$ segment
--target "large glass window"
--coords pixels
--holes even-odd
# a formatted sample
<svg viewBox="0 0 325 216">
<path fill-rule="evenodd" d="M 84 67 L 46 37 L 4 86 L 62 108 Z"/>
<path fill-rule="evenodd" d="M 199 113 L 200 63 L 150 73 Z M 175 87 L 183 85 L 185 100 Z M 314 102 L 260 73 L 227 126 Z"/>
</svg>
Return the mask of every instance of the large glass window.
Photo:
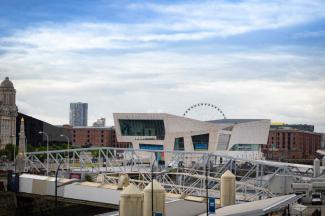
<svg viewBox="0 0 325 216">
<path fill-rule="evenodd" d="M 163 150 L 163 145 L 151 144 L 139 144 L 139 148 L 143 150 Z"/>
<path fill-rule="evenodd" d="M 177 151 L 184 151 L 184 137 L 178 137 L 180 138 L 175 138 L 174 146 L 174 150 Z"/>
<path fill-rule="evenodd" d="M 209 134 L 201 134 L 203 135 L 198 135 L 192 136 L 192 140 L 194 149 L 196 151 L 203 151 L 208 150 L 209 136 Z"/>
<path fill-rule="evenodd" d="M 229 143 L 230 139 L 230 134 L 219 134 L 218 142 L 217 146 L 217 150 L 227 150 L 228 148 Z"/>
<path fill-rule="evenodd" d="M 261 146 L 262 145 L 256 144 L 234 144 L 236 145 L 232 146 L 230 150 L 233 151 L 259 151 L 259 150 Z"/>
<path fill-rule="evenodd" d="M 123 119 L 119 120 L 121 132 L 122 136 L 141 136 L 156 137 L 152 139 L 163 140 L 165 137 L 165 129 L 163 120 L 126 120 Z"/>
</svg>

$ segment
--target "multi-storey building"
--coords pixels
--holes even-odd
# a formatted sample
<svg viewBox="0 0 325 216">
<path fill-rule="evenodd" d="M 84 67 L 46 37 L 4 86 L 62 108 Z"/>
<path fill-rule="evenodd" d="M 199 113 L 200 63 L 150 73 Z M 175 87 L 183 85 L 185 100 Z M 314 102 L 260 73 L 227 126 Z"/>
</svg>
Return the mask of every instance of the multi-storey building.
<svg viewBox="0 0 325 216">
<path fill-rule="evenodd" d="M 88 112 L 88 105 L 87 103 L 83 103 L 80 102 L 76 103 L 70 103 L 70 117 L 69 115 L 70 121 L 70 125 L 75 126 L 87 126 Z"/>
<path fill-rule="evenodd" d="M 16 91 L 13 84 L 9 79 L 10 78 L 6 77 L 5 80 L 2 81 L 0 85 L 0 149 L 4 148 L 7 144 L 16 144 L 16 118 L 18 114 L 18 109 L 16 105 Z"/>
<path fill-rule="evenodd" d="M 312 132 L 295 129 L 287 127 L 279 127 L 277 128 L 270 129 L 268 140 L 268 143 L 265 147 L 264 145 L 262 150 L 266 158 L 269 159 L 285 161 L 296 160 L 310 160 L 316 158 L 316 152 L 321 146 L 321 134 Z"/>
<path fill-rule="evenodd" d="M 72 144 L 75 146 L 86 147 L 110 147 L 125 148 L 129 147 L 129 143 L 125 142 L 117 142 L 116 137 L 115 131 L 114 127 L 73 127 L 71 128 L 70 128 L 72 140 Z"/>
</svg>

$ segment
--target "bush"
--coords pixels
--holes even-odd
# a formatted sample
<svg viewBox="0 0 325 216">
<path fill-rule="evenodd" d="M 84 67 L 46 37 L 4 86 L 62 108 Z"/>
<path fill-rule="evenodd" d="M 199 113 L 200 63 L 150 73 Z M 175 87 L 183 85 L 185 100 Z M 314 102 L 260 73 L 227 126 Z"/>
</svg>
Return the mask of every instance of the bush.
<svg viewBox="0 0 325 216">
<path fill-rule="evenodd" d="M 91 175 L 89 174 L 85 174 L 85 181 L 92 182 L 93 182 L 93 179 Z"/>
</svg>

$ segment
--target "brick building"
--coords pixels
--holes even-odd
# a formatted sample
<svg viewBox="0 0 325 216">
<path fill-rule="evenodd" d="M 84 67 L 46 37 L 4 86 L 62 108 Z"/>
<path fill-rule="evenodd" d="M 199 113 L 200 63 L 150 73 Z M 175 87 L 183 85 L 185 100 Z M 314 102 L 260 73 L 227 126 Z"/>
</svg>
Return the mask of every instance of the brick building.
<svg viewBox="0 0 325 216">
<path fill-rule="evenodd" d="M 76 146 L 85 147 L 110 147 L 127 148 L 129 143 L 125 143 L 117 142 L 115 131 L 114 127 L 72 127 L 70 130 L 72 139 L 71 141 L 72 145 Z"/>
<path fill-rule="evenodd" d="M 292 128 L 285 127 L 281 128 L 270 129 L 267 145 L 263 146 L 262 150 L 266 158 L 271 160 L 288 161 L 311 160 L 316 157 L 316 151 L 321 148 L 321 134 L 312 132 L 294 129 Z"/>
</svg>

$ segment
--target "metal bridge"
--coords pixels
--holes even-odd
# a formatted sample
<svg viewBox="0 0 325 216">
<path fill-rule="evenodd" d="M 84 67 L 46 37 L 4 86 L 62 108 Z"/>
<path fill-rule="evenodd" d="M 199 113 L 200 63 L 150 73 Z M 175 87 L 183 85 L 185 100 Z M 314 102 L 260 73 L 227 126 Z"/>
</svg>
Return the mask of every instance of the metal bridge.
<svg viewBox="0 0 325 216">
<path fill-rule="evenodd" d="M 100 148 L 83 148 L 64 150 L 33 152 L 26 153 L 25 158 L 25 172 L 34 173 L 48 173 L 53 176 L 61 162 L 60 170 L 63 172 L 79 172 L 90 173 L 98 182 L 117 184 L 120 174 L 128 174 L 131 182 L 143 188 L 150 182 L 153 176 L 165 187 L 166 191 L 176 194 L 183 198 L 190 195 L 195 196 L 204 196 L 208 187 L 209 195 L 218 198 L 220 195 L 220 177 L 227 170 L 232 171 L 236 176 L 236 184 L 237 200 L 251 201 L 275 196 L 268 189 L 270 180 L 277 174 L 292 175 L 298 183 L 304 177 L 312 177 L 313 173 L 313 166 L 260 160 L 252 160 L 241 158 L 237 158 L 230 156 L 225 153 L 214 153 L 171 151 L 163 151 L 141 150 L 102 147 Z M 206 179 L 208 183 L 206 186 Z"/>
</svg>

